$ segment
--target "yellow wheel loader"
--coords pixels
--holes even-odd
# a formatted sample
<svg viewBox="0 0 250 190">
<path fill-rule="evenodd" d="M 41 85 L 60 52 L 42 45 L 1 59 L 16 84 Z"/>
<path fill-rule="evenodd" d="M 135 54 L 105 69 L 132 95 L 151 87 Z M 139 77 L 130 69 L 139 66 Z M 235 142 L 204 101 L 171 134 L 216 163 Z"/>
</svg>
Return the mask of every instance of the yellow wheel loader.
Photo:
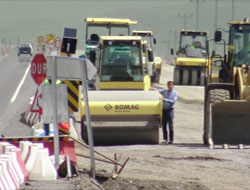
<svg viewBox="0 0 250 190">
<path fill-rule="evenodd" d="M 182 85 L 205 86 L 206 81 L 205 81 L 208 74 L 209 66 L 209 57 L 208 59 L 209 51 L 209 47 L 207 37 L 207 32 L 180 30 L 180 38 L 179 49 L 176 53 L 174 72 L 174 78 L 173 80 L 175 85 Z M 171 49 L 171 54 L 174 55 L 173 49 Z"/>
<path fill-rule="evenodd" d="M 143 58 L 142 54 L 144 46 L 143 46 L 141 37 L 133 36 L 102 36 L 100 37 L 98 54 L 99 60 L 96 64 L 98 72 L 94 91 L 89 91 L 89 101 L 92 124 L 94 140 L 95 145 L 111 145 L 134 144 L 159 144 L 159 129 L 161 118 L 162 106 L 159 93 L 154 91 L 149 91 L 150 85 L 150 77 L 147 70 L 144 69 L 142 60 Z M 83 140 L 87 142 L 87 131 L 85 119 L 85 106 L 84 102 L 81 102 L 81 112 L 82 120 L 81 131 Z M 153 57 L 151 51 L 146 51 L 149 61 L 152 61 Z"/>
<path fill-rule="evenodd" d="M 161 57 L 157 56 L 154 56 L 154 59 L 152 63 L 152 70 L 150 76 L 151 74 L 151 82 L 159 83 L 161 72 L 162 65 L 162 61 Z M 153 32 L 151 31 L 141 31 L 133 30 L 132 33 L 133 36 L 141 36 L 142 38 L 142 39 L 146 41 L 145 45 L 147 45 L 149 49 L 154 50 L 154 45 L 156 44 L 156 40 L 153 35 Z M 144 52 L 144 57 L 146 57 L 145 54 Z M 144 60 L 144 65 L 146 65 Z"/>
<path fill-rule="evenodd" d="M 205 144 L 250 144 L 250 104 L 249 100 L 250 96 L 250 21 L 246 19 L 242 22 L 229 22 L 229 39 L 228 44 L 222 38 L 222 32 L 218 30 L 215 33 L 214 39 L 216 43 L 224 44 L 224 56 L 220 60 L 214 51 L 212 57 L 212 66 L 210 69 L 210 74 L 207 81 L 208 81 L 205 89 L 205 110 L 204 114 L 205 118 L 203 139 Z M 228 51 L 227 55 L 225 55 L 226 45 L 227 44 Z M 213 61 L 214 58 L 217 61 Z M 219 64 L 217 63 L 221 60 Z"/>
</svg>

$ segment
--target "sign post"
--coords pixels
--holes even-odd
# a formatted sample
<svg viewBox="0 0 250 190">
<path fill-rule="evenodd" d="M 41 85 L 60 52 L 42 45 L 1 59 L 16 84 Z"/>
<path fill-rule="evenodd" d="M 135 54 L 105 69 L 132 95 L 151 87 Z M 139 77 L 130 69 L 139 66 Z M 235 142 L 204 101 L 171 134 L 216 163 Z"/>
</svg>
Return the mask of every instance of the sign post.
<svg viewBox="0 0 250 190">
<path fill-rule="evenodd" d="M 84 101 L 86 106 L 85 107 L 87 126 L 88 138 L 90 155 L 91 161 L 91 174 L 90 174 L 93 179 L 95 179 L 95 162 L 94 151 L 93 134 L 91 124 L 91 119 L 90 112 L 88 104 L 88 98 L 87 79 L 90 79 L 89 80 L 93 78 L 97 71 L 93 64 L 87 59 L 80 58 L 76 58 L 60 56 L 48 56 L 48 61 L 47 74 L 48 78 L 52 78 L 53 82 L 55 78 L 55 75 L 57 79 L 72 80 L 81 80 L 82 82 L 83 87 Z"/>
<path fill-rule="evenodd" d="M 57 95 L 56 88 L 57 72 L 57 62 L 56 57 L 54 57 L 53 66 L 53 71 L 52 84 L 53 102 L 53 112 L 54 117 L 53 121 L 54 131 L 54 146 L 55 162 L 55 166 L 57 170 L 59 167 L 59 132 L 58 128 L 57 111 Z"/>
<path fill-rule="evenodd" d="M 95 179 L 95 164 L 94 149 L 93 134 L 91 124 L 91 119 L 89 107 L 87 83 L 87 75 L 86 60 L 82 60 L 82 84 L 84 97 L 85 107 L 86 116 L 87 126 L 88 141 L 89 143 L 91 163 L 90 174 L 93 179 Z"/>
</svg>

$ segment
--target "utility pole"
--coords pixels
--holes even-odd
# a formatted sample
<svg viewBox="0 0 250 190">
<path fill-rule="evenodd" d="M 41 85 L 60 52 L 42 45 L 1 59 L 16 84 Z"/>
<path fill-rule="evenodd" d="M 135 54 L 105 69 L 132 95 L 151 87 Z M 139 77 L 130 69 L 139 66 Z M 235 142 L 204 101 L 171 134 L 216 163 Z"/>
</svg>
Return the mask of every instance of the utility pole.
<svg viewBox="0 0 250 190">
<path fill-rule="evenodd" d="M 235 17 L 235 11 L 234 13 L 235 7 L 235 5 L 234 0 L 232 0 L 232 21 L 234 21 Z"/>
<path fill-rule="evenodd" d="M 178 36 L 177 35 L 177 30 L 171 31 L 173 30 L 169 30 L 169 32 L 174 34 L 174 49 L 176 52 L 177 46 L 177 40 Z"/>
<path fill-rule="evenodd" d="M 214 26 L 214 30 L 215 32 L 218 27 L 218 0 L 215 0 L 215 15 Z M 216 52 L 216 45 L 214 41 L 213 46 L 213 48 Z"/>
<path fill-rule="evenodd" d="M 206 1 L 204 0 L 190 0 L 190 2 L 192 2 L 196 3 L 196 30 L 199 30 L 199 13 L 200 3 L 204 3 Z"/>
<path fill-rule="evenodd" d="M 185 13 L 184 15 L 178 14 L 178 18 L 179 17 L 184 19 L 184 29 L 187 29 L 187 18 L 189 18 L 193 15 L 192 14 L 188 15 Z"/>
</svg>

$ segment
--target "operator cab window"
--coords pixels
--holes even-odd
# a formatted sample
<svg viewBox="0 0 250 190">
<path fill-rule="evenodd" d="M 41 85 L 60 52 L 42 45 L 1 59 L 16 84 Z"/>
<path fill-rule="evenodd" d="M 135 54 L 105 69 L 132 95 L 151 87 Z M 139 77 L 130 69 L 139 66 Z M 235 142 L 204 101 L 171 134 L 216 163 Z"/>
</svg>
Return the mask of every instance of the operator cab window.
<svg viewBox="0 0 250 190">
<path fill-rule="evenodd" d="M 243 25 L 241 26 L 235 26 L 230 32 L 235 34 L 230 36 L 232 36 L 234 50 L 233 52 L 235 61 L 234 60 L 235 66 L 240 66 L 243 64 L 250 66 L 250 26 L 248 25 Z"/>
<path fill-rule="evenodd" d="M 103 48 L 103 59 L 101 73 L 101 81 L 143 81 L 143 79 L 142 60 L 140 59 L 141 55 L 141 51 L 140 47 L 134 46 L 108 46 Z"/>
</svg>

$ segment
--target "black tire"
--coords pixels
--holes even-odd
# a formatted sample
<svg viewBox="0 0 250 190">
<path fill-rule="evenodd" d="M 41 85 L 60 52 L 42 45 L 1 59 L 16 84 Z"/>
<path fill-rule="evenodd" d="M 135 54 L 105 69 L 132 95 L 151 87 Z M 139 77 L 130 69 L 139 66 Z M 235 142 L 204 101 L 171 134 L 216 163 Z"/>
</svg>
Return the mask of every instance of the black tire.
<svg viewBox="0 0 250 190">
<path fill-rule="evenodd" d="M 155 83 L 159 83 L 160 79 L 160 74 L 157 70 L 156 72 L 156 76 L 155 74 L 154 81 Z"/>
<path fill-rule="evenodd" d="M 228 90 L 220 89 L 213 89 L 206 93 L 205 102 L 204 117 L 204 121 L 203 138 L 203 143 L 207 145 L 209 144 L 209 139 L 211 135 L 210 134 L 210 129 L 211 107 L 212 105 L 218 103 L 225 101 L 230 99 L 230 93 Z"/>
</svg>

